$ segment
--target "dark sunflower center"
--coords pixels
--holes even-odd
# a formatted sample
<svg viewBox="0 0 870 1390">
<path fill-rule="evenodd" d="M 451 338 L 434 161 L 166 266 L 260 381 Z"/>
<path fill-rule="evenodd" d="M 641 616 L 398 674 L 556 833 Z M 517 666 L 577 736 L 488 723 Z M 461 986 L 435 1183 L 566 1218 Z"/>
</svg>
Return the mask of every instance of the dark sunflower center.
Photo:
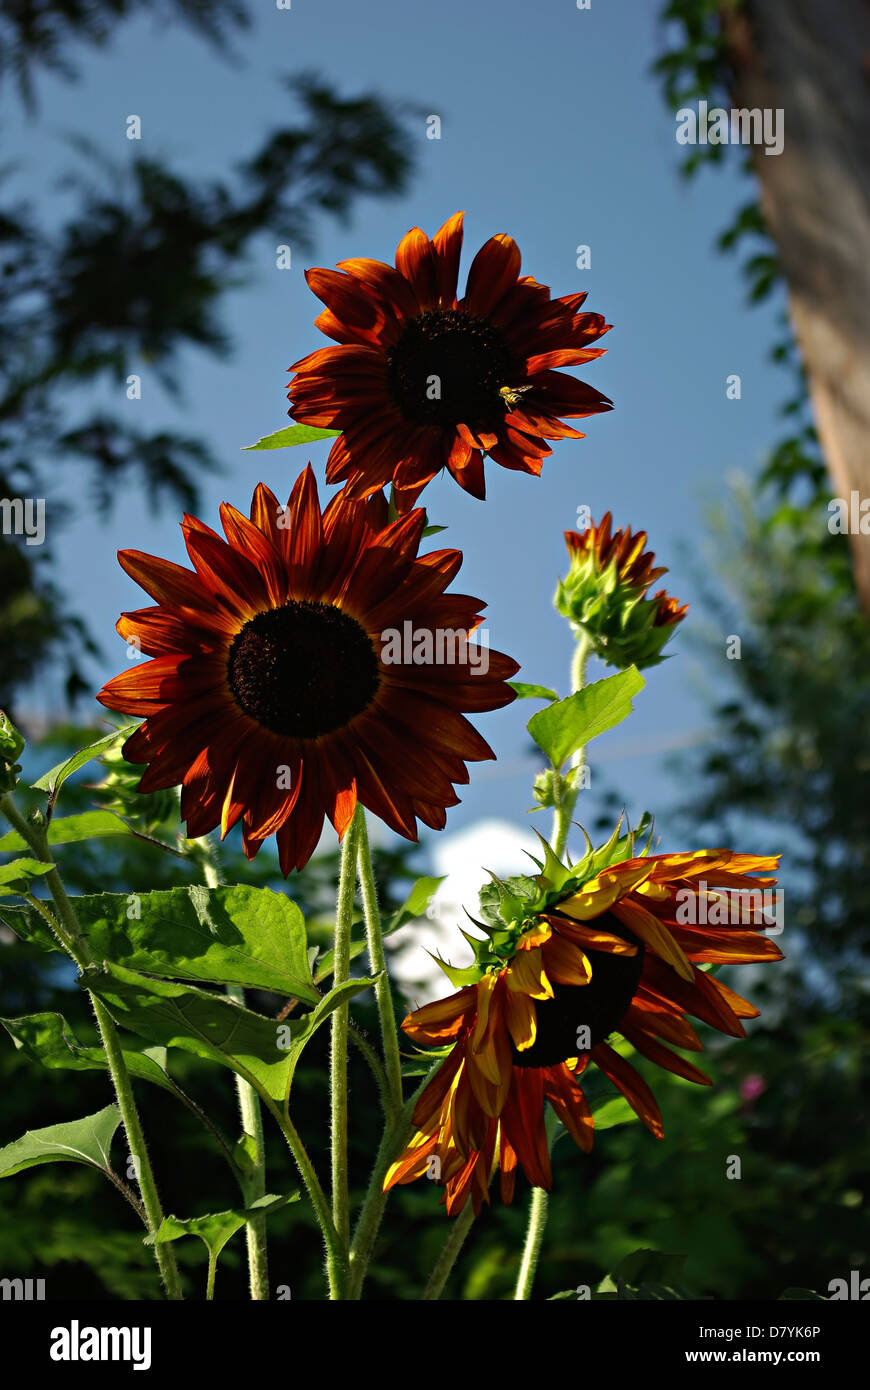
<svg viewBox="0 0 870 1390">
<path fill-rule="evenodd" d="M 554 984 L 553 1000 L 534 1001 L 537 1018 L 537 1036 L 532 1048 L 519 1052 L 511 1044 L 514 1064 L 520 1067 L 545 1067 L 554 1065 L 594 1047 L 616 1029 L 629 1007 L 641 975 L 645 948 L 615 917 L 605 913 L 591 925 L 639 946 L 635 956 L 623 956 L 592 950 L 585 951 L 592 968 L 592 977 L 588 985 L 578 986 Z M 589 1028 L 588 1048 L 578 1047 L 578 1036 L 582 1042 L 587 1037 L 579 1031 Z"/>
<path fill-rule="evenodd" d="M 370 703 L 379 685 L 379 664 L 372 642 L 358 622 L 337 608 L 320 602 L 290 601 L 281 606 L 258 614 L 241 629 L 230 647 L 227 669 L 229 687 L 242 710 L 273 733 L 312 739 L 343 726 Z"/>
<path fill-rule="evenodd" d="M 451 428 L 461 422 L 478 429 L 496 428 L 505 416 L 505 405 L 498 391 L 515 383 L 516 364 L 499 330 L 486 319 L 477 318 L 461 310 L 427 310 L 408 323 L 401 337 L 388 354 L 388 386 L 403 416 L 417 424 Z"/>
</svg>

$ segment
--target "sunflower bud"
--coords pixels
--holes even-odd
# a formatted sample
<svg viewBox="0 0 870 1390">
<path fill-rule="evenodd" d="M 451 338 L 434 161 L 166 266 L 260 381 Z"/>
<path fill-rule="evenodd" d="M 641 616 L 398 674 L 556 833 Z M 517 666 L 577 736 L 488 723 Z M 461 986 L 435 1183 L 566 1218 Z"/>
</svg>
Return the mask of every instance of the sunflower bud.
<svg viewBox="0 0 870 1390">
<path fill-rule="evenodd" d="M 611 533 L 611 514 L 607 512 L 599 525 L 592 525 L 582 533 L 565 532 L 571 562 L 567 577 L 559 582 L 554 600 L 557 610 L 570 621 L 578 636 L 585 633 L 596 655 L 612 667 L 623 668 L 633 665 L 642 668 L 658 664 L 662 659 L 662 651 L 677 624 L 682 621 L 688 607 L 661 590 L 649 598 L 648 591 L 667 568 L 654 566 L 655 554 L 645 551 L 646 532 L 632 534 L 631 527 Z"/>
</svg>

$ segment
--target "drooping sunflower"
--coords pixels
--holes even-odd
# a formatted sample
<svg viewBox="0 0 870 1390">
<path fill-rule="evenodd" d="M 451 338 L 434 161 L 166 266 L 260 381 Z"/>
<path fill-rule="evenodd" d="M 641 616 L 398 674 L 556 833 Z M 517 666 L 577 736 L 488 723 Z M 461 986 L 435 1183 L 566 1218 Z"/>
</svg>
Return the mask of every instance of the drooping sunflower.
<svg viewBox="0 0 870 1390">
<path fill-rule="evenodd" d="M 632 533 L 632 527 L 612 531 L 612 517 L 608 511 L 597 525 L 593 523 L 584 532 L 564 532 L 571 562 L 567 576 L 558 585 L 555 600 L 556 608 L 571 622 L 577 632 L 585 632 L 596 654 L 609 664 L 620 667 L 634 664 L 641 668 L 659 664 L 662 650 L 689 609 L 661 588 L 651 597 L 647 596 L 654 582 L 667 572 L 667 567 L 655 566 L 655 555 L 645 550 L 647 532 Z"/>
<path fill-rule="evenodd" d="M 426 516 L 419 508 L 390 523 L 383 494 L 360 501 L 334 496 L 322 514 L 310 465 L 297 480 L 285 509 L 262 483 L 254 491 L 250 520 L 228 503 L 220 507 L 225 540 L 198 519 L 186 516 L 182 527 L 193 570 L 132 550 L 119 552 L 121 566 L 157 601 L 157 606 L 123 614 L 116 628 L 130 645 L 154 658 L 110 680 L 97 698 L 109 708 L 145 719 L 123 748 L 129 762 L 149 765 L 139 787 L 149 792 L 181 784 L 181 812 L 191 838 L 241 822 L 245 852 L 252 859 L 265 839 L 275 833 L 283 873 L 303 867 L 317 844 L 326 814 L 342 837 L 360 801 L 405 838 L 417 839 L 417 818 L 432 828 L 444 827 L 447 807 L 458 804 L 453 785 L 468 782 L 466 762 L 495 757 L 488 745 L 462 713 L 499 709 L 515 697 L 505 680 L 519 669 L 510 657 L 467 641 L 480 622 L 480 599 L 444 592 L 461 565 L 461 552 L 447 549 L 417 556 Z"/>
<path fill-rule="evenodd" d="M 592 387 L 555 369 L 589 362 L 604 351 L 592 346 L 610 326 L 600 314 L 579 313 L 585 292 L 552 299 L 548 287 L 521 273 L 521 252 L 511 237 L 499 233 L 484 244 L 471 263 L 464 297 L 457 298 L 463 213 L 456 213 L 430 240 L 420 228 L 412 228 L 397 246 L 396 265 L 360 258 L 339 262 L 337 271 L 319 268 L 306 272 L 307 283 L 326 306 L 314 323 L 339 345 L 321 349 L 295 363 L 289 390 L 290 413 L 297 422 L 344 431 L 331 448 L 327 472 L 328 482 L 346 481 L 349 496 L 364 496 L 393 482 L 399 510 L 408 509 L 426 483 L 445 466 L 464 489 L 481 499 L 485 496 L 484 454 L 506 468 L 538 475 L 551 448 L 546 440 L 584 437 L 561 417 L 580 418 L 612 408 L 610 400 Z"/>
<path fill-rule="evenodd" d="M 776 943 L 752 927 L 771 925 L 769 891 L 776 880 L 755 873 L 776 868 L 779 859 L 712 850 L 666 855 L 640 855 L 600 867 L 613 842 L 585 865 L 569 871 L 549 854 L 541 876 L 500 885 L 484 940 L 475 942 L 476 962 L 465 971 L 449 971 L 454 981 L 469 979 L 457 993 L 412 1012 L 402 1026 L 415 1043 L 451 1049 L 414 1108 L 415 1136 L 387 1173 L 384 1190 L 426 1175 L 444 1184 L 447 1213 L 462 1210 L 470 1193 L 476 1212 L 487 1199 L 491 1172 L 498 1163 L 502 1200 L 512 1201 L 518 1164 L 532 1184 L 549 1190 L 552 1180 L 545 1121 L 547 1102 L 581 1150 L 593 1145 L 594 1119 L 578 1080 L 591 1062 L 613 1083 L 655 1137 L 664 1137 L 662 1117 L 649 1085 L 609 1039 L 616 1032 L 645 1059 L 692 1082 L 709 1085 L 710 1079 L 672 1047 L 699 1052 L 703 1046 L 687 1015 L 736 1038 L 746 1035 L 741 1019 L 759 1016 L 757 1010 L 701 965 L 781 959 Z"/>
</svg>

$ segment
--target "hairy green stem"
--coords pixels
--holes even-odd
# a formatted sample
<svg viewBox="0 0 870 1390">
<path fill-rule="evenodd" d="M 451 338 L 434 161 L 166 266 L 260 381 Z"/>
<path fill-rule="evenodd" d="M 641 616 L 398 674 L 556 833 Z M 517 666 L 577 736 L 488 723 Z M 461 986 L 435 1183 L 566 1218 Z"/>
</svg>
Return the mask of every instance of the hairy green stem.
<svg viewBox="0 0 870 1390">
<path fill-rule="evenodd" d="M 252 1167 L 246 1172 L 242 1184 L 246 1206 L 266 1195 L 265 1145 L 261 1109 L 257 1092 L 247 1080 L 236 1072 L 236 1086 L 243 1132 L 253 1140 L 253 1152 L 248 1154 Z M 268 1252 L 265 1213 L 250 1217 L 246 1223 L 246 1240 L 248 1263 L 250 1298 L 255 1301 L 267 1301 L 269 1297 Z M 236 985 L 226 985 L 226 994 L 243 1007 L 245 1003 L 244 988 Z"/>
<path fill-rule="evenodd" d="M 554 819 L 551 846 L 555 855 L 560 859 L 565 851 L 573 812 L 579 789 L 576 785 L 571 786 L 567 776 L 563 777 L 556 768 L 554 774 Z M 589 639 L 581 632 L 575 647 L 571 667 L 571 694 L 575 693 L 584 687 L 587 664 L 591 649 Z M 585 747 L 580 747 L 571 759 L 571 769 L 581 769 L 585 762 Z"/>
<path fill-rule="evenodd" d="M 366 928 L 371 974 L 377 977 L 375 992 L 381 1028 L 383 1053 L 388 1086 L 389 1109 L 386 1118 L 392 1122 L 402 1107 L 402 1079 L 397 1027 L 384 949 L 379 910 L 364 809 L 361 805 L 357 807 L 358 838 L 357 861 Z"/>
<path fill-rule="evenodd" d="M 279 1125 L 305 1185 L 321 1230 L 326 1251 L 327 1275 L 331 1300 L 341 1300 L 347 1282 L 347 1251 L 339 1239 L 327 1199 L 306 1149 L 288 1114 L 273 1102 L 265 1101 L 267 1107 Z"/>
<path fill-rule="evenodd" d="M 444 1245 L 421 1297 L 422 1301 L 437 1301 L 457 1260 L 477 1215 L 472 1201 L 468 1201 L 460 1214 L 453 1222 L 452 1229 Z M 495 1150 L 488 1178 L 488 1187 L 491 1183 L 498 1168 L 498 1149 Z"/>
<path fill-rule="evenodd" d="M 350 1267 L 351 1273 L 350 1298 L 359 1300 L 363 1284 L 388 1198 L 388 1194 L 382 1191 L 384 1178 L 395 1156 L 407 1143 L 414 1132 L 413 1113 L 418 1099 L 441 1064 L 439 1058 L 402 1107 L 393 1125 L 387 1125 L 382 1136 L 366 1195 L 357 1221 L 350 1253 Z"/>
<path fill-rule="evenodd" d="M 528 1300 L 530 1296 L 547 1222 L 548 1210 L 548 1194 L 543 1188 L 535 1187 L 532 1192 L 529 1208 L 529 1219 L 520 1268 L 514 1294 L 514 1300 Z"/>
<path fill-rule="evenodd" d="M 117 1028 L 107 1008 L 96 993 L 88 991 L 134 1164 L 150 1235 L 156 1234 L 164 1218 L 156 1182 L 151 1165 L 129 1075 L 124 1058 Z M 93 964 L 73 907 L 56 866 L 43 877 L 54 903 L 57 915 L 58 938 L 82 971 Z M 28 822 L 20 813 L 8 793 L 0 802 L 4 814 L 12 826 L 22 837 L 40 862 L 54 864 L 45 826 Z M 178 1301 L 183 1298 L 175 1254 L 170 1245 L 154 1242 L 154 1252 L 169 1299 Z"/>
<path fill-rule="evenodd" d="M 347 1057 L 348 1052 L 349 1006 L 346 1001 L 332 1011 L 330 1066 L 332 1216 L 338 1239 L 346 1261 L 350 1240 L 350 1230 L 347 1162 L 348 1116 Z M 349 980 L 351 937 L 356 880 L 355 865 L 362 810 L 359 806 L 346 832 L 342 846 L 335 925 L 333 965 L 333 988 L 337 987 Z M 343 1288 L 340 1297 L 346 1296 Z"/>
<path fill-rule="evenodd" d="M 460 1253 L 476 1217 L 472 1202 L 468 1200 L 463 1210 L 453 1222 L 451 1231 L 433 1268 L 421 1298 L 422 1301 L 437 1301 L 440 1297 L 444 1287 Z"/>
<path fill-rule="evenodd" d="M 246 1206 L 266 1195 L 265 1143 L 259 1098 L 253 1086 L 239 1073 L 235 1073 L 235 1082 L 243 1133 L 253 1141 L 254 1151 L 248 1155 L 251 1165 L 241 1182 Z M 253 1301 L 267 1301 L 269 1297 L 268 1250 L 265 1214 L 259 1214 L 246 1221 L 246 1241 L 250 1296 Z M 210 888 L 219 888 L 222 879 L 214 844 L 206 838 L 199 841 L 203 849 L 202 868 L 206 885 Z M 227 996 L 244 1008 L 245 994 L 242 985 L 229 984 L 225 987 Z"/>
</svg>

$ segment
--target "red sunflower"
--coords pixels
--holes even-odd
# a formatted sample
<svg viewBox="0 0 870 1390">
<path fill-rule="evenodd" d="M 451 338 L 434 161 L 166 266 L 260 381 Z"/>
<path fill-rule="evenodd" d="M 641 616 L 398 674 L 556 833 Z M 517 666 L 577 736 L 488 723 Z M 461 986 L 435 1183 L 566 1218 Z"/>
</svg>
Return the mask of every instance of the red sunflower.
<svg viewBox="0 0 870 1390">
<path fill-rule="evenodd" d="M 537 475 L 551 449 L 546 440 L 584 437 L 561 418 L 580 418 L 612 408 L 609 399 L 587 384 L 554 369 L 585 363 L 603 354 L 594 344 L 609 327 L 600 314 L 578 312 L 587 295 L 583 292 L 552 299 L 548 287 L 521 273 L 520 249 L 509 235 L 495 235 L 479 250 L 471 265 L 463 299 L 457 297 L 463 213 L 454 214 L 431 241 L 419 227 L 409 231 L 397 247 L 396 266 L 361 258 L 340 262 L 336 271 L 318 268 L 306 272 L 307 283 L 327 307 L 314 322 L 339 345 L 318 350 L 296 363 L 289 391 L 292 417 L 299 423 L 342 430 L 329 455 L 327 481 L 346 481 L 349 496 L 363 497 L 393 482 L 400 511 L 409 508 L 427 482 L 445 466 L 465 490 L 484 498 L 484 454 L 506 468 Z"/>
<path fill-rule="evenodd" d="M 552 1180 L 545 1121 L 547 1102 L 580 1148 L 591 1150 L 595 1122 L 578 1080 L 590 1061 L 613 1083 L 656 1138 L 664 1135 L 661 1112 L 647 1083 L 608 1039 L 617 1031 L 643 1058 L 690 1081 L 709 1086 L 710 1078 L 672 1048 L 701 1051 L 701 1042 L 687 1014 L 732 1037 L 745 1036 L 742 1019 L 758 1016 L 757 1009 L 699 966 L 711 963 L 764 962 L 782 958 L 776 943 L 751 927 L 770 925 L 767 892 L 777 880 L 754 873 L 777 867 L 777 859 L 710 850 L 683 854 L 644 856 L 616 863 L 582 883 L 574 882 L 567 896 L 547 894 L 543 905 L 492 932 L 492 949 L 479 942 L 481 977 L 451 996 L 420 1008 L 403 1021 L 403 1029 L 418 1043 L 452 1048 L 417 1102 L 413 1118 L 418 1131 L 387 1174 L 384 1189 L 427 1175 L 444 1184 L 447 1213 L 462 1210 L 470 1193 L 476 1212 L 486 1199 L 494 1161 L 500 1169 L 502 1200 L 512 1201 L 518 1164 L 532 1184 L 549 1190 Z"/>
<path fill-rule="evenodd" d="M 193 570 L 132 550 L 118 553 L 122 566 L 159 605 L 124 614 L 117 625 L 120 634 L 154 659 L 111 680 L 97 697 L 105 706 L 145 720 L 123 747 L 128 761 L 148 765 L 139 789 L 149 792 L 181 784 L 181 812 L 191 838 L 220 826 L 222 836 L 241 820 L 245 853 L 252 859 L 265 839 L 275 833 L 284 875 L 308 862 L 327 814 L 342 837 L 359 801 L 407 839 L 417 839 L 417 818 L 434 829 L 445 826 L 445 808 L 458 803 L 453 786 L 469 781 L 466 763 L 495 756 L 464 714 L 503 707 L 515 697 L 505 680 L 519 669 L 513 659 L 467 641 L 480 622 L 480 599 L 444 592 L 461 565 L 461 551 L 445 550 L 417 556 L 426 516 L 420 508 L 390 523 L 383 494 L 355 502 L 338 494 L 322 513 L 310 465 L 298 479 L 285 509 L 262 483 L 255 490 L 249 519 L 227 503 L 220 506 L 225 539 L 192 516 L 181 525 Z"/>
</svg>

